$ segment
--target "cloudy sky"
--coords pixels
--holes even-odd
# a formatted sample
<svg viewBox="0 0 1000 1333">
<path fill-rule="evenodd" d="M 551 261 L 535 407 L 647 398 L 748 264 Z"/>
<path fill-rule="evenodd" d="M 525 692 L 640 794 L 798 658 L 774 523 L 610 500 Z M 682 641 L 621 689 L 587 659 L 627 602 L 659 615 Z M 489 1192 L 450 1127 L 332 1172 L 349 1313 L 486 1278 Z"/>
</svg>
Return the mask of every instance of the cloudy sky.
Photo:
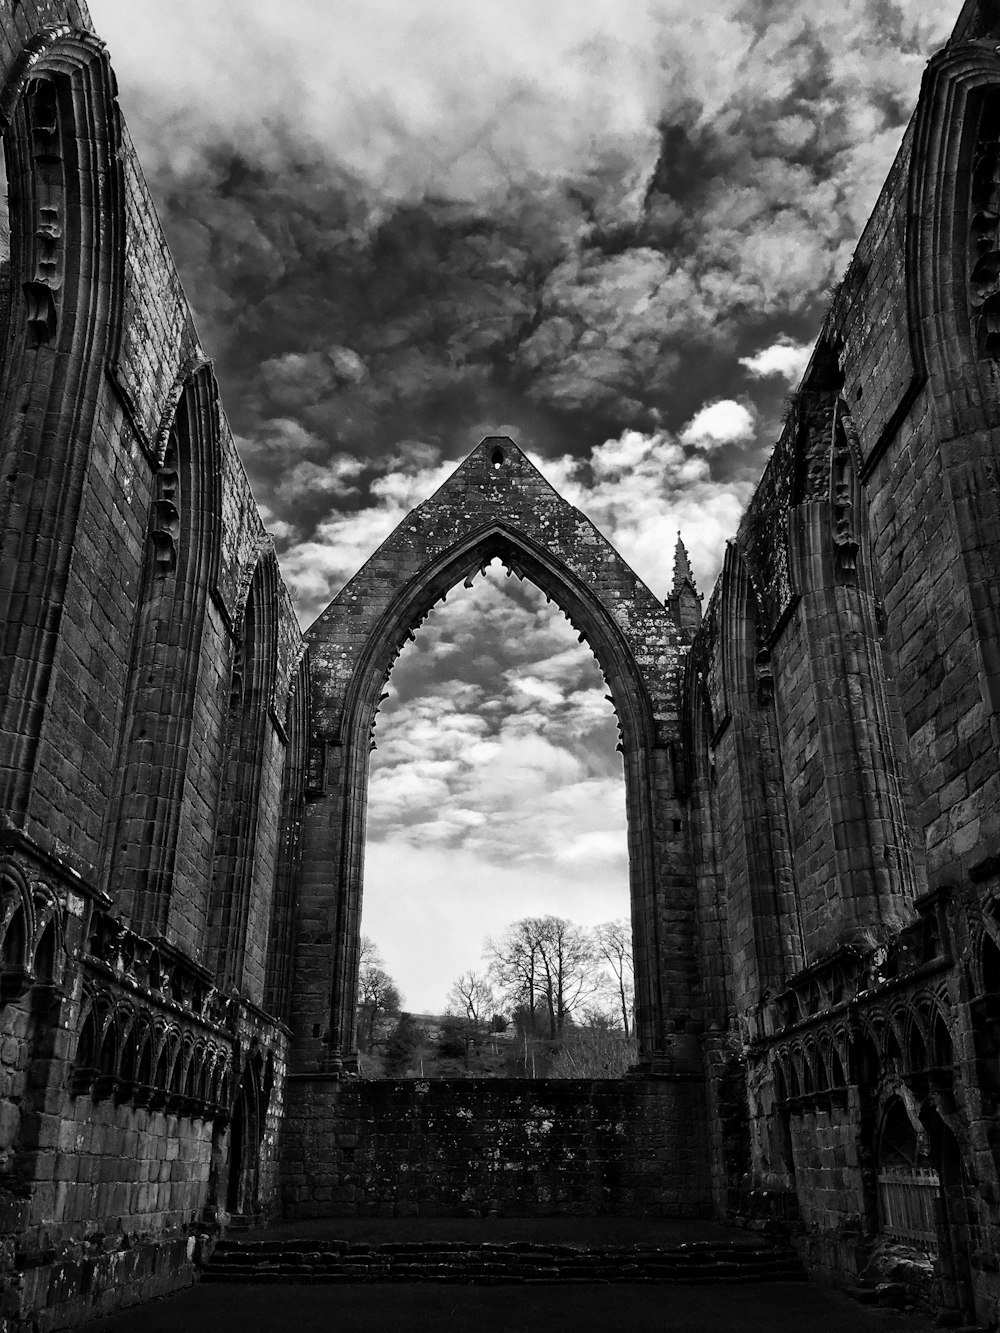
<svg viewBox="0 0 1000 1333">
<path fill-rule="evenodd" d="M 932 0 L 848 0 L 826 7 L 803 0 L 507 0 L 502 6 L 475 0 L 91 0 L 92 19 L 111 49 L 123 105 L 288 583 L 306 626 L 389 532 L 485 434 L 510 433 L 566 495 L 589 514 L 661 597 L 669 590 L 673 540 L 682 527 L 700 585 L 708 591 L 823 316 L 898 145 L 929 54 L 943 43 L 959 8 Z M 594 661 L 558 613 L 528 588 L 492 574 L 433 615 L 398 663 L 379 723 L 372 783 L 365 921 L 414 1010 L 438 1009 L 453 977 L 478 961 L 482 936 L 521 915 L 551 910 L 590 923 L 627 914 L 623 795 L 614 724 Z"/>
</svg>

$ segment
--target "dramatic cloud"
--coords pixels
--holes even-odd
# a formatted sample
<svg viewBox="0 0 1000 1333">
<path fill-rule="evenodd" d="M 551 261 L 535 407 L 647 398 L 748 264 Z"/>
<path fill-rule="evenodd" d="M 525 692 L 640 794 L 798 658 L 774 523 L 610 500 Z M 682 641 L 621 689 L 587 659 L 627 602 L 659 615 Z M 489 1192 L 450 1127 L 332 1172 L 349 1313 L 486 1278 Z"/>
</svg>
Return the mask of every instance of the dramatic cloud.
<svg viewBox="0 0 1000 1333">
<path fill-rule="evenodd" d="M 168 7 L 95 0 L 94 19 L 109 41 L 126 108 L 240 435 L 252 443 L 272 419 L 296 420 L 315 442 L 305 461 L 319 464 L 343 451 L 378 459 L 404 438 L 430 442 L 455 461 L 485 432 L 505 427 L 544 456 L 584 452 L 625 430 L 681 429 L 781 327 L 791 346 L 815 330 L 826 291 L 841 273 L 898 141 L 928 52 L 946 38 L 946 19 L 916 1 L 851 0 L 828 15 L 800 2 L 768 5 L 722 0 L 699 10 L 672 0 L 635 4 L 518 0 L 495 12 L 449 0 L 424 0 L 416 9 L 388 0 L 347 10 L 310 0 L 204 6 L 182 0 Z M 281 521 L 293 516 L 271 500 L 286 462 L 282 450 L 258 448 L 250 460 L 254 485 Z M 763 369 L 753 388 L 760 420 L 774 423 L 780 392 Z M 292 491 L 298 527 L 315 525 L 333 505 L 314 491 L 305 507 Z"/>
<path fill-rule="evenodd" d="M 780 376 L 790 384 L 797 384 L 805 370 L 812 353 L 813 347 L 811 343 L 801 344 L 781 336 L 777 341 L 751 356 L 739 358 L 739 362 L 755 380 L 771 376 Z"/>
<path fill-rule="evenodd" d="M 902 136 L 928 55 L 946 40 L 952 15 L 921 0 L 849 0 L 829 10 L 798 0 L 636 0 L 510 0 L 500 8 L 449 0 L 377 0 L 350 6 L 311 1 L 92 0 L 91 11 L 117 71 L 121 97 L 253 485 L 306 624 L 413 506 L 433 491 L 483 434 L 511 434 L 569 500 L 588 513 L 660 597 L 668 592 L 675 530 L 681 528 L 706 593 L 780 425 L 784 395 L 802 372 L 832 287 L 842 274 Z M 609 845 L 597 814 L 608 796 L 585 748 L 595 687 L 569 686 L 541 652 L 456 685 L 475 641 L 442 631 L 418 657 L 428 674 L 408 705 L 397 757 L 374 809 L 368 873 L 403 852 L 428 886 L 443 881 L 446 857 L 477 887 L 512 881 L 545 858 L 550 880 L 585 879 Z M 571 795 L 594 837 L 555 844 L 544 831 Z M 499 816 L 494 801 L 516 797 L 519 783 L 545 815 Z M 513 644 L 510 598 L 479 608 L 482 625 L 506 624 Z M 480 933 L 467 895 L 464 967 L 472 964 Z"/>
<path fill-rule="evenodd" d="M 717 444 L 743 442 L 754 438 L 755 414 L 743 404 L 729 399 L 724 399 L 705 405 L 681 431 L 679 439 L 682 444 L 708 450 Z"/>
</svg>

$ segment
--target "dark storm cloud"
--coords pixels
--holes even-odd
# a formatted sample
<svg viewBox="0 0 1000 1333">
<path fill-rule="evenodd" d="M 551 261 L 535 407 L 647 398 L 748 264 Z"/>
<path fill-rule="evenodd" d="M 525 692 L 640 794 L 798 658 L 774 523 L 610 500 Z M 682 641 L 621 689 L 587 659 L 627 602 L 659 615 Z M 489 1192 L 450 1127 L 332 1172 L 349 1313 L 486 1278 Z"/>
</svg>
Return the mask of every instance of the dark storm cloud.
<svg viewBox="0 0 1000 1333">
<path fill-rule="evenodd" d="M 798 0 L 714 4 L 697 11 L 666 0 L 615 12 L 599 0 L 545 11 L 515 2 L 502 22 L 433 0 L 410 12 L 382 0 L 370 12 L 336 16 L 309 0 L 291 2 L 326 66 L 290 62 L 290 50 L 264 45 L 274 17 L 255 4 L 238 37 L 243 83 L 229 67 L 216 69 L 211 100 L 180 109 L 185 73 L 176 87 L 144 70 L 151 92 L 137 136 L 149 146 L 153 187 L 257 493 L 277 534 L 301 560 L 321 543 L 376 533 L 376 510 L 489 433 L 506 430 L 565 472 L 569 457 L 584 504 L 602 483 L 591 467 L 595 449 L 630 432 L 661 442 L 673 484 L 725 487 L 751 478 L 778 430 L 782 395 L 803 358 L 768 355 L 813 336 L 827 292 L 843 270 L 896 144 L 925 50 L 944 35 L 916 5 L 848 0 L 833 14 L 816 13 Z M 751 401 L 758 430 L 701 453 L 705 469 L 685 473 L 675 455 L 682 428 L 703 406 L 719 400 Z M 211 18 L 198 11 L 206 60 L 216 37 Z M 94 16 L 114 12 L 118 0 L 97 0 Z"/>
</svg>

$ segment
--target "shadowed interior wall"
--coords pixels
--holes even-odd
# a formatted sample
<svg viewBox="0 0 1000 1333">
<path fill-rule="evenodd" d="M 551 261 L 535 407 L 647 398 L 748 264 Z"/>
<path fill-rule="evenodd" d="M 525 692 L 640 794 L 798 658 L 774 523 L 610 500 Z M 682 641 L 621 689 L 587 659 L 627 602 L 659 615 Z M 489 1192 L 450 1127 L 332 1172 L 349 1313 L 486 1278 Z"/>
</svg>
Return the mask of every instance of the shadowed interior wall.
<svg viewBox="0 0 1000 1333">
<path fill-rule="evenodd" d="M 285 1208 L 294 1216 L 478 1210 L 727 1214 L 790 1229 L 815 1272 L 847 1282 L 901 1243 L 934 1257 L 936 1297 L 959 1323 L 1000 1321 L 1000 521 L 1000 30 L 993 5 L 968 0 L 949 44 L 927 64 L 917 109 L 704 613 L 684 558 L 665 606 L 641 583 L 585 516 L 564 501 L 509 439 L 488 439 L 385 542 L 310 630 L 308 656 L 118 107 L 108 55 L 77 0 L 23 0 L 0 8 L 0 120 L 10 193 L 11 254 L 0 275 L 0 617 L 0 1314 L 53 1329 L 190 1281 L 209 1230 Z M 364 1084 L 352 1077 L 368 753 L 379 696 L 400 644 L 450 586 L 495 556 L 558 601 L 596 653 L 618 713 L 624 752 L 641 1061 L 637 1077 L 612 1084 Z"/>
<path fill-rule="evenodd" d="M 262 611 L 271 628 L 270 689 L 250 707 L 265 751 L 249 782 L 256 821 L 244 930 L 231 952 L 249 960 L 235 987 L 208 967 L 207 917 L 225 774 L 223 757 L 234 660 L 253 570 L 273 557 L 118 106 L 110 63 L 82 4 L 27 0 L 0 8 L 0 123 L 9 178 L 11 250 L 4 267 L 0 388 L 0 618 L 0 1030 L 0 1208 L 2 1317 L 55 1328 L 193 1280 L 198 1230 L 227 1211 L 232 1123 L 248 1067 L 258 1068 L 255 1138 L 236 1167 L 241 1205 L 257 1216 L 275 1206 L 275 1155 L 285 1073 L 286 1029 L 261 1007 L 278 837 L 285 700 L 304 648 L 287 594 L 273 572 Z"/>
<path fill-rule="evenodd" d="M 711 1208 L 706 1140 L 704 1092 L 700 1080 L 508 1080 L 418 1081 L 310 1083 L 303 1115 L 288 1121 L 283 1156 L 282 1206 L 286 1217 L 635 1215 L 681 1217 L 706 1217 Z"/>
</svg>

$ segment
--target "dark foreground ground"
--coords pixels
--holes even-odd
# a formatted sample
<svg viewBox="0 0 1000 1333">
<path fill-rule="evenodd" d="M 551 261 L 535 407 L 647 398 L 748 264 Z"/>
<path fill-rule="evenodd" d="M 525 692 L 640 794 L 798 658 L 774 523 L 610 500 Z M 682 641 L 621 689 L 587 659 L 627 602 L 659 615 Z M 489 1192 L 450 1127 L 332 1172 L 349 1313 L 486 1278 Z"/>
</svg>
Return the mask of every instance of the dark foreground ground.
<svg viewBox="0 0 1000 1333">
<path fill-rule="evenodd" d="M 759 1284 L 732 1288 L 683 1286 L 577 1285 L 500 1286 L 435 1286 L 427 1283 L 390 1285 L 282 1286 L 199 1285 L 179 1294 L 84 1326 L 85 1333 L 286 1333 L 378 1333 L 396 1329 L 409 1333 L 527 1333 L 580 1333 L 590 1330 L 613 1333 L 658 1329 L 664 1333 L 732 1333 L 736 1330 L 770 1333 L 923 1333 L 931 1324 L 905 1314 L 859 1305 L 849 1297 L 804 1283 Z"/>
<path fill-rule="evenodd" d="M 565 1284 L 494 1285 L 376 1284 L 294 1285 L 198 1285 L 173 1296 L 83 1325 L 80 1333 L 310 1333 L 535 1333 L 630 1333 L 634 1330 L 657 1330 L 661 1333 L 919 1333 L 928 1332 L 931 1323 L 914 1316 L 859 1304 L 842 1293 L 804 1283 L 768 1283 L 736 1286 Z M 709 1222 L 619 1218 L 539 1219 L 413 1219 L 317 1221 L 281 1224 L 245 1235 L 250 1239 L 314 1238 L 359 1241 L 459 1240 L 674 1246 L 688 1242 L 746 1238 L 746 1234 Z"/>
</svg>

